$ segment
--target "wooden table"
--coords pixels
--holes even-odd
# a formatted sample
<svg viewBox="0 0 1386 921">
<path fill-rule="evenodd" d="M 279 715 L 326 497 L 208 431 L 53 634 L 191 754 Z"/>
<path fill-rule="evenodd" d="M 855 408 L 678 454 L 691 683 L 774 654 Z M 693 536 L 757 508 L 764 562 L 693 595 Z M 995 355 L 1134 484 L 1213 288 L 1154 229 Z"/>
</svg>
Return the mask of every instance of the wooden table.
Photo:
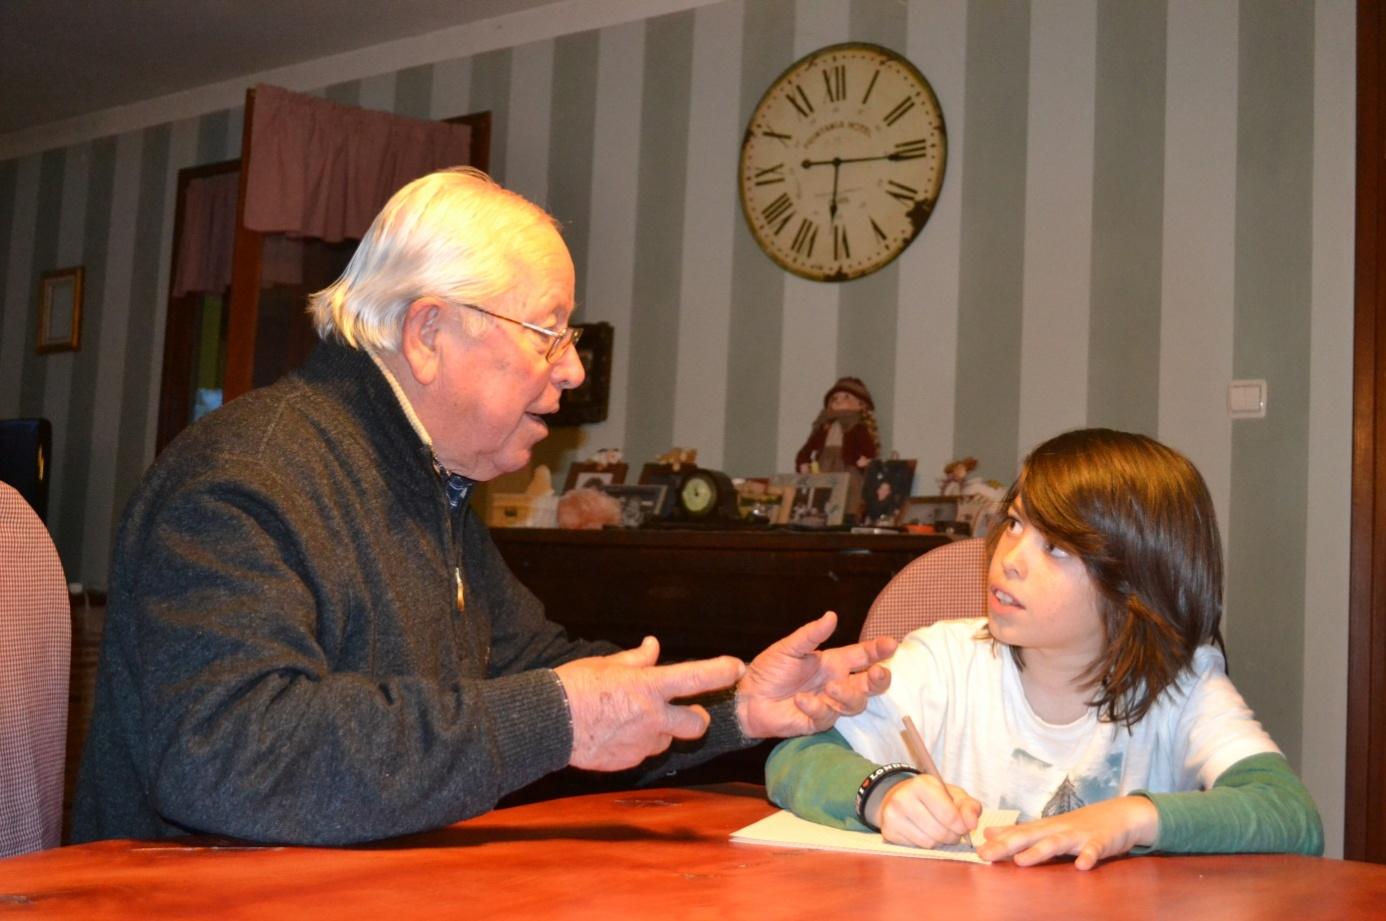
<svg viewBox="0 0 1386 921">
<path fill-rule="evenodd" d="M 0 916 L 21 918 L 124 919 L 388 919 L 392 921 L 493 918 L 596 919 L 825 919 L 876 918 L 1025 919 L 1219 919 L 1359 919 L 1386 914 L 1386 866 L 1293 856 L 1145 857 L 1112 861 L 1084 874 L 1065 862 L 1025 869 L 733 844 L 729 833 L 773 811 L 757 786 L 733 786 L 601 794 L 509 808 L 432 833 L 349 849 L 190 846 L 187 842 L 102 842 L 0 860 Z"/>
</svg>

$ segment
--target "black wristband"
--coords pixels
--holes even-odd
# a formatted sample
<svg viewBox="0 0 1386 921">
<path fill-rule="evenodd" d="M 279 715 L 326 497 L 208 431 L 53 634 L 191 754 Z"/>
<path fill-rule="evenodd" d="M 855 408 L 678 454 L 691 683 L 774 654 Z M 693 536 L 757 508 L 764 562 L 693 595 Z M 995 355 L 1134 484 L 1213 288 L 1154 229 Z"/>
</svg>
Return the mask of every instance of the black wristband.
<svg viewBox="0 0 1386 921">
<path fill-rule="evenodd" d="M 880 831 L 878 827 L 867 819 L 866 814 L 867 803 L 874 788 L 887 778 L 904 773 L 915 775 L 921 773 L 909 764 L 896 762 L 883 765 L 877 768 L 863 780 L 856 794 L 855 806 L 857 816 L 861 822 L 873 831 Z"/>
</svg>

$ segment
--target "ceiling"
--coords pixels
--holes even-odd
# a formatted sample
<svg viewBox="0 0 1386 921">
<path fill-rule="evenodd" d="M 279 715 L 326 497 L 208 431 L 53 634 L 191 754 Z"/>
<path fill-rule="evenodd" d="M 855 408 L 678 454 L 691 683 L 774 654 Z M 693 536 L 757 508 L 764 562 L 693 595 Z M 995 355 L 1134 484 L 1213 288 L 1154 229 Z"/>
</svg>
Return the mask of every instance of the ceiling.
<svg viewBox="0 0 1386 921">
<path fill-rule="evenodd" d="M 545 5 L 554 0 L 389 0 L 383 3 L 358 0 L 0 0 L 0 135 L 301 62 Z"/>
</svg>

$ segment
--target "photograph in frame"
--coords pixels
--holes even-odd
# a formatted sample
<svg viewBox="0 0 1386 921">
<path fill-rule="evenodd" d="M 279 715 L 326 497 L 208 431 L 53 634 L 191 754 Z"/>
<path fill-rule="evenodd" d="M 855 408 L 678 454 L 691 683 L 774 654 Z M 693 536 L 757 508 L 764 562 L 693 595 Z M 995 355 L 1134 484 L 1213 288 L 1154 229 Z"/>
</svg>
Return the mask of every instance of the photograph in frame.
<svg viewBox="0 0 1386 921">
<path fill-rule="evenodd" d="M 671 515 L 684 480 L 689 472 L 696 468 L 691 465 L 683 464 L 678 469 L 669 464 L 647 463 L 642 466 L 639 481 L 643 485 L 660 485 L 666 488 L 664 500 L 657 517 L 666 518 Z"/>
<path fill-rule="evenodd" d="M 84 269 L 79 266 L 45 272 L 41 277 L 39 291 L 36 353 L 41 354 L 63 351 L 76 351 L 80 346 L 81 315 Z"/>
<path fill-rule="evenodd" d="M 566 426 L 601 422 L 607 418 L 609 399 L 614 329 L 610 323 L 572 324 L 582 332 L 574 346 L 585 371 L 585 378 L 579 387 L 562 391 L 558 410 L 547 418 L 549 426 Z"/>
<path fill-rule="evenodd" d="M 912 490 L 917 460 L 888 459 L 884 460 L 878 458 L 871 461 L 863 471 L 863 524 L 888 527 L 896 524 Z"/>
<path fill-rule="evenodd" d="M 903 507 L 899 520 L 901 525 L 929 525 L 937 527 L 958 522 L 959 496 L 925 496 L 909 498 Z"/>
<path fill-rule="evenodd" d="M 600 488 L 604 486 L 624 484 L 628 468 L 626 463 L 602 464 L 594 462 L 574 462 L 569 469 L 564 488 L 564 493 L 577 488 Z"/>
<path fill-rule="evenodd" d="M 616 499 L 621 505 L 622 512 L 620 526 L 624 528 L 639 528 L 648 522 L 660 518 L 659 513 L 666 503 L 667 488 L 661 484 L 630 484 L 626 485 L 610 485 L 599 487 L 602 492 Z"/>
<path fill-rule="evenodd" d="M 784 491 L 778 524 L 808 528 L 841 526 L 845 519 L 850 474 L 844 472 L 809 474 L 778 474 L 771 478 L 770 485 Z"/>
</svg>

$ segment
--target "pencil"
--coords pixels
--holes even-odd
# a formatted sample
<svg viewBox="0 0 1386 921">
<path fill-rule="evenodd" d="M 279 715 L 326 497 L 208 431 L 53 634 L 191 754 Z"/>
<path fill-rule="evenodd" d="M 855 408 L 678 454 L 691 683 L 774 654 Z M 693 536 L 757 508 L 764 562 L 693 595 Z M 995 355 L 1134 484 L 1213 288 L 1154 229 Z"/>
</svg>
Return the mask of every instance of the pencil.
<svg viewBox="0 0 1386 921">
<path fill-rule="evenodd" d="M 922 772 L 936 778 L 942 783 L 943 778 L 927 749 L 919 732 L 912 719 L 908 714 L 903 717 L 904 728 L 902 734 L 906 747 L 917 766 Z"/>
<path fill-rule="evenodd" d="M 929 753 L 917 728 L 910 716 L 904 715 L 902 735 L 905 745 L 916 765 L 922 772 L 937 779 L 943 787 L 946 795 L 957 809 L 958 803 Z M 963 834 L 960 843 L 971 845 L 973 844 L 970 834 Z"/>
</svg>

